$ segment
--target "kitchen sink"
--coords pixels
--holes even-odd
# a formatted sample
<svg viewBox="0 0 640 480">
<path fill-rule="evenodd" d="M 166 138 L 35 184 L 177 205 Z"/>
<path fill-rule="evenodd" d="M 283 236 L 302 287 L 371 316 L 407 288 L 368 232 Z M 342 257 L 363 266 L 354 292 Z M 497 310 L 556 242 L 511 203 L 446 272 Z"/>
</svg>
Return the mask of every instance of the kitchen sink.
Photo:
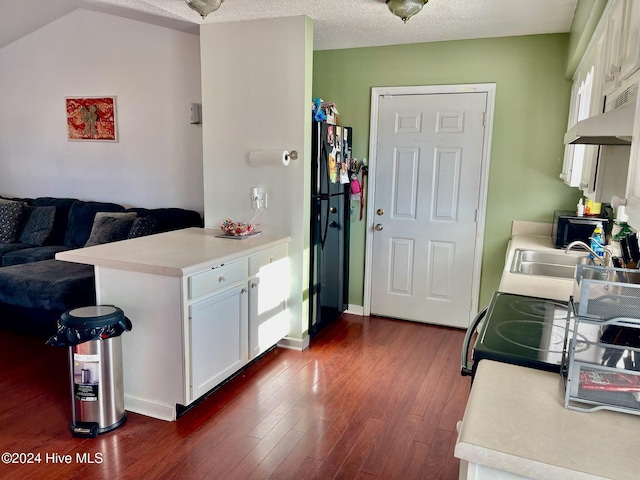
<svg viewBox="0 0 640 480">
<path fill-rule="evenodd" d="M 575 277 L 576 267 L 579 264 L 593 264 L 593 261 L 589 258 L 588 254 L 580 255 L 550 252 L 546 251 L 522 249 L 515 249 L 513 260 L 510 270 L 511 273 L 516 273 L 551 277 L 571 279 Z"/>
</svg>

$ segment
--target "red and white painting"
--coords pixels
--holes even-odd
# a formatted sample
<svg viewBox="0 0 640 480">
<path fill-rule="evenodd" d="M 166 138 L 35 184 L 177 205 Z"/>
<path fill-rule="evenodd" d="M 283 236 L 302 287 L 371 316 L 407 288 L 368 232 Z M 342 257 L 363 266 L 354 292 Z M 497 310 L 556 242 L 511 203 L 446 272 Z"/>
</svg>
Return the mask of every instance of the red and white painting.
<svg viewBox="0 0 640 480">
<path fill-rule="evenodd" d="M 117 141 L 115 102 L 115 97 L 66 97 L 66 104 L 67 125 L 68 135 L 68 140 L 78 140 Z"/>
</svg>

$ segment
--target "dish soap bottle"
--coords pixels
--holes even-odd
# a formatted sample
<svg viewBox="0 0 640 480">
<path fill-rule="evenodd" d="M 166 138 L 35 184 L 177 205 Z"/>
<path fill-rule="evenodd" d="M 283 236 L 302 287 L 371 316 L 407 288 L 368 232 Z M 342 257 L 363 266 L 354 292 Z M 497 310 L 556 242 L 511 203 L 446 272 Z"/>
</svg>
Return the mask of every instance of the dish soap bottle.
<svg viewBox="0 0 640 480">
<path fill-rule="evenodd" d="M 582 198 L 580 198 L 579 203 L 578 201 L 576 212 L 577 216 L 581 217 L 584 216 L 585 211 L 584 202 Z"/>
<path fill-rule="evenodd" d="M 590 246 L 593 251 L 600 257 L 604 257 L 604 247 L 605 243 L 602 223 L 599 222 L 594 230 L 592 235 L 590 238 Z M 590 258 L 594 258 L 593 254 L 590 254 Z"/>
</svg>

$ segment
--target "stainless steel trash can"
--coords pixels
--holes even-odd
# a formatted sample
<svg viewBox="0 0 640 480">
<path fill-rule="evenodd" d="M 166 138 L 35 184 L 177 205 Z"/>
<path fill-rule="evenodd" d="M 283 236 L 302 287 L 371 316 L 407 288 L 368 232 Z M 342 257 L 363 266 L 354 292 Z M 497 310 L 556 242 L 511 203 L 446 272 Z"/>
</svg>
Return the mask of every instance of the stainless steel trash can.
<svg viewBox="0 0 640 480">
<path fill-rule="evenodd" d="M 70 383 L 72 400 L 72 418 L 71 429 L 74 436 L 85 437 L 93 437 L 112 430 L 126 422 L 126 412 L 124 406 L 123 371 L 121 334 L 125 331 L 131 330 L 131 323 L 124 315 L 123 310 L 111 305 L 99 305 L 77 308 L 65 312 L 60 319 L 58 333 L 47 342 L 49 345 L 69 346 Z"/>
</svg>

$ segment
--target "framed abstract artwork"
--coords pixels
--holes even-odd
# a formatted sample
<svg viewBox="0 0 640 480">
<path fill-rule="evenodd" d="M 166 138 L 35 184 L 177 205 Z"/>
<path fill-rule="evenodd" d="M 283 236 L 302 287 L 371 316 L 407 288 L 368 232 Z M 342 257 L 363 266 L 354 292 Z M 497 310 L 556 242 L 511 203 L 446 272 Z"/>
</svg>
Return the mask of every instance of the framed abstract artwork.
<svg viewBox="0 0 640 480">
<path fill-rule="evenodd" d="M 66 97 L 66 112 L 68 140 L 73 141 L 100 141 L 117 142 L 116 113 L 116 96 L 104 97 Z"/>
</svg>

